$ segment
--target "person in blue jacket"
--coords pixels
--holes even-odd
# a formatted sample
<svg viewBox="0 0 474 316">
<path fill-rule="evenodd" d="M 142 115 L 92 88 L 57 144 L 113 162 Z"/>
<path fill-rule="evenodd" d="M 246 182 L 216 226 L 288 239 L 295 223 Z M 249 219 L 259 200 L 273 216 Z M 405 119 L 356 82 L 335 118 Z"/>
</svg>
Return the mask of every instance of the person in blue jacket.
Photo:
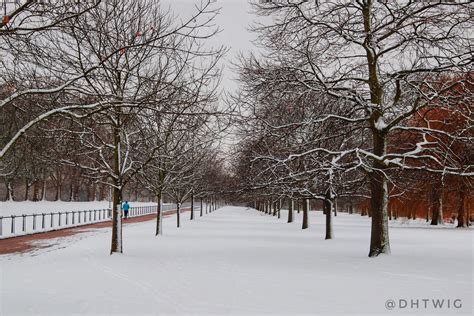
<svg viewBox="0 0 474 316">
<path fill-rule="evenodd" d="M 122 209 L 124 212 L 124 218 L 126 219 L 128 218 L 128 214 L 130 206 L 128 202 L 129 201 L 125 201 L 125 202 L 122 207 Z"/>
</svg>

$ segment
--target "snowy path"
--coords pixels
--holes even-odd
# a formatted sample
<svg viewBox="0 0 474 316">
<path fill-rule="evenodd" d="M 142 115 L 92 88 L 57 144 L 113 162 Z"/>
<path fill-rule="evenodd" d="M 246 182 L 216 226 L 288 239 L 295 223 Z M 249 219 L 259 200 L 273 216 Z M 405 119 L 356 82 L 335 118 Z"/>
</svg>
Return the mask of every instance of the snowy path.
<svg viewBox="0 0 474 316">
<path fill-rule="evenodd" d="M 419 308 L 387 312 L 385 305 L 386 299 L 460 299 L 463 308 L 445 307 L 438 311 L 443 314 L 470 315 L 472 311 L 473 230 L 391 228 L 393 255 L 371 259 L 367 258 L 370 220 L 356 215 L 341 214 L 335 218 L 335 240 L 324 241 L 323 215 L 319 213 L 311 213 L 309 230 L 300 230 L 301 219 L 298 214 L 295 223 L 286 224 L 285 213 L 280 220 L 243 208 L 227 207 L 190 222 L 186 212 L 181 229 L 175 228 L 175 220 L 172 216 L 164 221 L 164 236 L 153 238 L 154 222 L 131 224 L 124 229 L 124 254 L 109 256 L 110 229 L 103 229 L 80 235 L 61 239 L 58 246 L 40 250 L 32 254 L 0 256 L 1 278 L 0 315 L 18 315 L 41 314 L 48 315 L 93 314 L 149 315 L 162 314 L 260 314 L 264 313 L 294 315 L 299 313 L 329 315 L 432 314 L 433 308 L 424 309 L 420 300 Z"/>
</svg>

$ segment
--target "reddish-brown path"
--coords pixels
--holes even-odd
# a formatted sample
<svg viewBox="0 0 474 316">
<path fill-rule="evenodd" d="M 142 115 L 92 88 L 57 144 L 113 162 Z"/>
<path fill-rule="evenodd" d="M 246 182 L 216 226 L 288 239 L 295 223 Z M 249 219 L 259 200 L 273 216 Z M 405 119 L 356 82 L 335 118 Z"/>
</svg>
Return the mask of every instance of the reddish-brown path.
<svg viewBox="0 0 474 316">
<path fill-rule="evenodd" d="M 3 239 L 0 239 L 0 255 L 15 253 L 23 253 L 31 251 L 35 249 L 45 248 L 50 246 L 45 246 L 35 245 L 33 242 L 41 240 L 46 240 L 61 237 L 65 237 L 83 233 L 90 231 L 92 229 L 111 228 L 111 221 L 107 221 L 103 222 L 73 227 L 64 229 L 38 233 Z M 156 213 L 142 216 L 130 218 L 122 221 L 123 225 L 148 221 L 156 219 Z M 168 217 L 176 213 L 176 210 L 163 211 L 163 217 Z M 184 208 L 180 210 L 184 212 L 191 210 L 190 208 Z"/>
</svg>

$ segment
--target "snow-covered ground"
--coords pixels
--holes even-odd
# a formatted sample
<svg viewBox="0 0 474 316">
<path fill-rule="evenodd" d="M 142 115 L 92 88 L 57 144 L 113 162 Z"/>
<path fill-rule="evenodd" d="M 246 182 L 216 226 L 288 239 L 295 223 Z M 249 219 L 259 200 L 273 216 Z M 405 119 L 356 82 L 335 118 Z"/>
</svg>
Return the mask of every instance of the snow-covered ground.
<svg viewBox="0 0 474 316">
<path fill-rule="evenodd" d="M 370 222 L 368 218 L 357 215 L 340 214 L 334 219 L 335 239 L 324 241 L 324 216 L 319 212 L 310 213 L 310 229 L 301 230 L 301 214 L 297 215 L 295 223 L 286 224 L 286 213 L 279 219 L 246 208 L 226 207 L 190 222 L 185 214 L 181 229 L 175 228 L 175 217 L 165 218 L 163 236 L 154 238 L 154 222 L 131 224 L 124 227 L 124 254 L 109 256 L 110 230 L 104 229 L 52 241 L 56 245 L 27 254 L 0 256 L 1 272 L 0 315 L 84 315 L 224 314 L 274 314 L 293 315 L 297 314 L 340 315 L 427 315 L 472 314 L 473 278 L 473 229 L 436 229 L 413 227 L 404 224 L 391 227 L 392 256 L 367 258 Z M 443 307 L 434 309 L 432 300 L 444 300 Z M 396 305 L 395 310 L 387 310 L 386 305 L 391 306 L 392 300 Z"/>
</svg>

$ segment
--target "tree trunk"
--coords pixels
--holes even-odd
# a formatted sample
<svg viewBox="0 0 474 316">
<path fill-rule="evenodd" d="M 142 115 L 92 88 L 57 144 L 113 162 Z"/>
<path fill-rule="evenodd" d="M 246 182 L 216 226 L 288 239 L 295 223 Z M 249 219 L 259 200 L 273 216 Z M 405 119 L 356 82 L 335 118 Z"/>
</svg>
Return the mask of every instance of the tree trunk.
<svg viewBox="0 0 474 316">
<path fill-rule="evenodd" d="M 180 203 L 178 202 L 176 203 L 177 207 L 176 213 L 177 215 L 177 226 L 179 229 L 180 225 Z"/>
<path fill-rule="evenodd" d="M 116 253 L 123 253 L 122 242 L 122 222 L 121 199 L 121 190 L 114 186 L 113 191 L 112 219 L 112 235 L 111 250 L 111 254 Z M 118 186 L 118 182 L 114 181 L 114 185 Z"/>
<path fill-rule="evenodd" d="M 333 238 L 332 221 L 332 207 L 335 207 L 335 204 L 332 203 L 330 190 L 327 190 L 326 194 L 325 199 L 323 202 L 323 208 L 325 209 L 326 227 L 326 232 L 325 239 L 331 239 Z"/>
<path fill-rule="evenodd" d="M 42 182 L 42 185 L 40 199 L 41 201 L 45 201 L 47 198 L 47 181 L 46 177 L 45 177 Z"/>
<path fill-rule="evenodd" d="M 300 212 L 300 202 L 302 202 L 298 199 L 296 200 L 297 214 L 301 213 Z"/>
<path fill-rule="evenodd" d="M 459 195 L 459 201 L 457 218 L 458 222 L 457 227 L 460 228 L 468 227 L 466 216 L 465 208 L 466 190 L 466 186 L 463 182 L 458 193 Z"/>
<path fill-rule="evenodd" d="M 471 199 L 467 198 L 466 204 L 467 216 L 467 227 L 472 226 L 473 218 L 472 209 L 470 204 L 470 200 Z M 469 197 L 470 190 L 468 190 L 468 196 Z"/>
<path fill-rule="evenodd" d="M 99 201 L 103 201 L 106 200 L 106 195 L 107 187 L 105 185 L 101 184 L 99 187 L 99 195 L 98 197 Z"/>
<path fill-rule="evenodd" d="M 112 134 L 114 147 L 113 160 L 113 171 L 116 177 L 111 178 L 114 184 L 112 192 L 112 233 L 111 250 L 111 254 L 116 253 L 123 253 L 122 240 L 122 219 L 121 217 L 122 213 L 121 209 L 122 195 L 122 184 L 120 176 L 119 178 L 121 168 L 120 163 L 120 133 L 119 126 L 117 125 L 113 127 Z M 116 122 L 120 122 L 120 117 L 118 117 Z M 72 195 L 73 190 L 71 186 L 71 193 Z M 72 187 L 72 178 L 71 180 L 71 185 Z"/>
<path fill-rule="evenodd" d="M 379 124 L 383 117 L 382 107 L 384 96 L 384 89 L 379 78 L 378 60 L 374 54 L 376 38 L 374 38 L 373 25 L 373 1 L 364 1 L 362 8 L 362 12 L 365 36 L 364 41 L 364 45 L 368 70 L 368 79 L 367 83 L 370 90 L 371 114 L 369 122 L 371 126 L 373 142 L 373 148 L 372 153 L 377 157 L 383 157 L 386 153 L 386 148 L 387 136 L 384 130 L 380 130 Z M 384 175 L 385 166 L 384 162 L 374 157 L 372 165 L 373 168 L 369 174 L 371 194 L 371 206 L 369 215 L 372 219 L 369 257 L 374 257 L 383 254 L 389 254 L 390 250 L 388 224 L 388 214 L 387 210 L 388 198 L 388 194 L 387 181 Z"/>
<path fill-rule="evenodd" d="M 429 216 L 431 211 L 431 203 L 429 203 L 430 205 L 429 204 L 426 210 L 426 222 L 429 222 L 430 220 Z"/>
<path fill-rule="evenodd" d="M 191 199 L 190 214 L 190 220 L 193 220 L 194 218 L 194 196 L 195 195 L 191 194 Z"/>
<path fill-rule="evenodd" d="M 60 199 L 61 195 L 61 189 L 62 187 L 61 182 L 59 179 L 57 180 L 58 182 L 56 186 L 56 190 L 55 194 L 54 201 L 58 201 Z"/>
<path fill-rule="evenodd" d="M 280 198 L 278 201 L 278 207 L 277 214 L 279 220 L 281 218 L 281 214 L 282 202 Z"/>
<path fill-rule="evenodd" d="M 203 215 L 203 199 L 201 196 L 200 201 L 200 217 L 204 216 Z"/>
<path fill-rule="evenodd" d="M 389 254 L 390 250 L 388 224 L 388 214 L 387 210 L 388 202 L 388 194 L 387 181 L 384 175 L 383 171 L 385 168 L 384 163 L 374 159 L 373 166 L 374 168 L 370 174 L 371 196 L 371 205 L 370 214 L 372 218 L 371 233 L 371 239 L 369 257 L 374 257 L 383 254 Z M 386 154 L 386 142 L 385 135 L 379 132 L 373 132 L 374 144 L 374 154 L 380 157 Z"/>
<path fill-rule="evenodd" d="M 138 182 L 135 186 L 135 193 L 134 191 L 135 195 L 135 201 L 138 202 L 139 200 L 139 187 Z"/>
<path fill-rule="evenodd" d="M 96 182 L 92 182 L 92 201 L 97 201 L 97 184 Z"/>
<path fill-rule="evenodd" d="M 304 199 L 303 202 L 303 216 L 302 229 L 307 229 L 309 226 L 308 218 L 309 204 L 309 199 Z"/>
<path fill-rule="evenodd" d="M 293 222 L 293 211 L 294 203 L 293 199 L 289 199 L 289 203 L 288 216 L 288 221 L 286 222 L 291 223 Z"/>
<path fill-rule="evenodd" d="M 334 216 L 337 216 L 337 206 L 338 206 L 337 202 L 337 198 L 335 199 L 334 200 Z"/>
<path fill-rule="evenodd" d="M 162 234 L 162 220 L 161 222 L 162 216 L 162 194 L 161 190 L 158 190 L 156 198 L 157 198 L 157 208 L 156 227 L 155 236 L 157 236 L 160 234 Z"/>
<path fill-rule="evenodd" d="M 74 201 L 78 201 L 80 200 L 79 197 L 79 192 L 81 184 L 82 183 L 77 182 L 75 186 L 74 185 L 73 198 Z"/>
<path fill-rule="evenodd" d="M 431 195 L 432 211 L 432 216 L 431 225 L 434 225 L 443 224 L 443 217 L 442 213 L 443 201 L 443 195 L 440 191 L 439 186 L 438 188 L 436 184 L 432 187 Z"/>
<path fill-rule="evenodd" d="M 34 180 L 33 188 L 33 192 L 32 201 L 36 202 L 39 201 L 39 182 L 37 179 L 35 182 Z"/>
<path fill-rule="evenodd" d="M 69 201 L 74 201 L 74 188 L 73 181 L 71 178 L 70 184 L 69 197 Z"/>
<path fill-rule="evenodd" d="M 12 184 L 12 179 L 8 178 L 6 180 L 5 186 L 6 184 L 6 193 L 5 200 L 8 201 L 14 201 L 14 192 Z"/>
<path fill-rule="evenodd" d="M 468 210 L 467 219 L 467 223 L 468 227 L 473 225 L 472 224 L 473 220 L 472 209 L 470 205 L 470 199 L 468 198 L 466 202 L 467 206 L 466 209 Z M 468 191 L 468 195 L 469 197 L 469 192 L 471 191 Z"/>
<path fill-rule="evenodd" d="M 27 177 L 26 179 L 25 177 L 25 191 L 24 200 L 27 201 L 29 200 L 29 194 L 30 184 Z"/>
</svg>

